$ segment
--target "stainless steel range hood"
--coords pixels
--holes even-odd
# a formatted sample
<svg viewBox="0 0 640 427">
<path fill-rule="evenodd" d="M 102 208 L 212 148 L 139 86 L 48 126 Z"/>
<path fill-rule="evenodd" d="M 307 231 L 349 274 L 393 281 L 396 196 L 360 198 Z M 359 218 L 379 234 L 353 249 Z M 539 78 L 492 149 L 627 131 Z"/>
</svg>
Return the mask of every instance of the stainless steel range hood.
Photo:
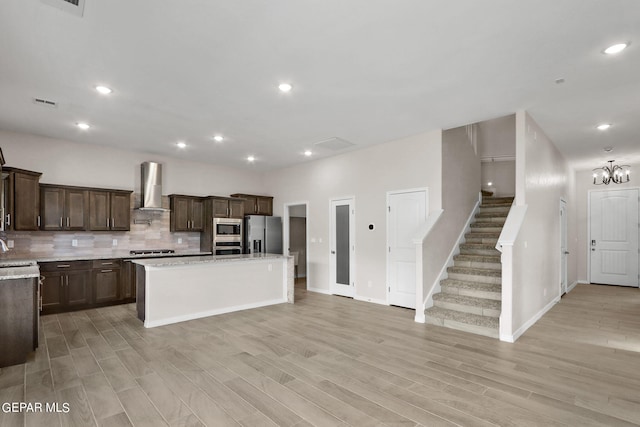
<svg viewBox="0 0 640 427">
<path fill-rule="evenodd" d="M 144 162 L 141 166 L 141 179 L 142 203 L 139 210 L 146 211 L 167 211 L 169 210 L 162 207 L 162 165 L 155 162 Z"/>
</svg>

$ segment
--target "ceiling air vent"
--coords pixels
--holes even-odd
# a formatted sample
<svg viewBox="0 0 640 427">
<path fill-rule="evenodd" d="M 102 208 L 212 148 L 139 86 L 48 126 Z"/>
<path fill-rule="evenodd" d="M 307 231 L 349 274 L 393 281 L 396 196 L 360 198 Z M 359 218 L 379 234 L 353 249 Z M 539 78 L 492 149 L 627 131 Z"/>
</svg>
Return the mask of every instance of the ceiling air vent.
<svg viewBox="0 0 640 427">
<path fill-rule="evenodd" d="M 33 98 L 33 101 L 35 104 L 49 107 L 53 108 L 57 107 L 57 102 L 50 100 L 49 100 L 42 98 Z"/>
<path fill-rule="evenodd" d="M 75 15 L 82 17 L 84 10 L 85 0 L 40 0 L 44 3 Z"/>
<path fill-rule="evenodd" d="M 318 148 L 328 149 L 333 151 L 337 151 L 345 149 L 351 147 L 355 146 L 355 144 L 340 138 L 336 137 L 332 137 L 315 143 L 313 145 Z"/>
</svg>

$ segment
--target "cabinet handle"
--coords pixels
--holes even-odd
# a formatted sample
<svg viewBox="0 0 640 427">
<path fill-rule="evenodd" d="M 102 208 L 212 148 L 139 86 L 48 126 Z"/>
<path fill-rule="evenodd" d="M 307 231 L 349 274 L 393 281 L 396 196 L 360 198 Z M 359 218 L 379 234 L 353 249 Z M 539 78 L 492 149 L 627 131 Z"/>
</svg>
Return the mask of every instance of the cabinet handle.
<svg viewBox="0 0 640 427">
<path fill-rule="evenodd" d="M 113 265 L 113 262 L 102 262 L 101 264 L 104 266 L 109 265 Z"/>
<path fill-rule="evenodd" d="M 106 273 L 113 272 L 113 271 L 112 269 L 108 269 L 106 270 L 101 270 L 101 273 Z"/>
<path fill-rule="evenodd" d="M 11 225 L 11 214 L 9 213 L 8 212 L 7 217 L 6 225 L 9 226 Z"/>
<path fill-rule="evenodd" d="M 106 223 L 106 227 L 109 228 L 110 221 L 109 218 L 107 218 Z"/>
<path fill-rule="evenodd" d="M 39 214 L 37 217 L 37 226 L 40 227 L 41 225 L 41 218 Z"/>
<path fill-rule="evenodd" d="M 114 228 L 115 226 L 115 222 L 114 218 L 111 218 L 111 227 Z"/>
<path fill-rule="evenodd" d="M 68 217 L 67 216 L 66 221 L 67 227 L 70 227 L 70 218 Z"/>
<path fill-rule="evenodd" d="M 57 268 L 69 268 L 70 266 L 70 264 L 61 264 L 57 265 Z"/>
<path fill-rule="evenodd" d="M 63 226 L 63 217 L 60 217 L 60 228 L 64 227 Z"/>
<path fill-rule="evenodd" d="M 230 214 L 230 210 L 229 207 L 226 208 L 227 214 L 226 214 L 228 218 Z"/>
</svg>

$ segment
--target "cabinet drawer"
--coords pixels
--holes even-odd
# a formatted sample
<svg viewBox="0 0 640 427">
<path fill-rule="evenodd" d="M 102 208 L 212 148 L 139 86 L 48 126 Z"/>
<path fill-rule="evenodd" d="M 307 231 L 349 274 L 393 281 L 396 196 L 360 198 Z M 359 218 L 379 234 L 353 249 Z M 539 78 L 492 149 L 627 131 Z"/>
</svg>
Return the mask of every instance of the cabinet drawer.
<svg viewBox="0 0 640 427">
<path fill-rule="evenodd" d="M 121 266 L 121 260 L 119 259 L 103 259 L 101 260 L 94 260 L 92 266 L 92 268 L 97 269 L 119 269 Z"/>
<path fill-rule="evenodd" d="M 73 261 L 67 262 L 61 261 L 59 262 L 47 262 L 39 263 L 40 270 L 44 272 L 62 271 L 73 270 L 92 269 L 92 261 Z"/>
</svg>

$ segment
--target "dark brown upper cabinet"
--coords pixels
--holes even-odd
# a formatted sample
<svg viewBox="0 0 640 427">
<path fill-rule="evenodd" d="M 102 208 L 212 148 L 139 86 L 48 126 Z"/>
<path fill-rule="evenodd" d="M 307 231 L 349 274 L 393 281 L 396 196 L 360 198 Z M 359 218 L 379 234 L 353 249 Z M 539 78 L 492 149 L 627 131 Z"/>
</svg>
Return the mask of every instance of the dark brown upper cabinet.
<svg viewBox="0 0 640 427">
<path fill-rule="evenodd" d="M 265 196 L 244 194 L 232 194 L 231 197 L 239 198 L 244 199 L 244 215 L 262 215 L 271 216 L 273 213 L 273 197 L 269 196 Z"/>
<path fill-rule="evenodd" d="M 203 231 L 204 225 L 204 198 L 200 197 L 170 194 L 170 232 L 198 232 Z"/>
<path fill-rule="evenodd" d="M 42 184 L 40 185 L 41 213 L 41 229 L 51 231 L 59 231 L 63 230 L 80 231 L 88 229 L 89 208 L 89 193 L 87 189 L 71 187 Z"/>
<path fill-rule="evenodd" d="M 212 203 L 212 216 L 215 218 L 236 218 L 240 219 L 244 218 L 245 212 L 244 214 L 245 201 L 235 198 L 230 198 L 214 196 L 211 197 Z"/>
<path fill-rule="evenodd" d="M 89 230 L 94 231 L 130 231 L 130 218 L 131 212 L 130 199 L 132 191 L 108 190 L 89 190 Z"/>
<path fill-rule="evenodd" d="M 3 219 L 5 230 L 26 231 L 38 230 L 40 221 L 40 206 L 39 183 L 41 173 L 13 168 L 3 167 L 4 205 L 5 210 Z"/>
</svg>

